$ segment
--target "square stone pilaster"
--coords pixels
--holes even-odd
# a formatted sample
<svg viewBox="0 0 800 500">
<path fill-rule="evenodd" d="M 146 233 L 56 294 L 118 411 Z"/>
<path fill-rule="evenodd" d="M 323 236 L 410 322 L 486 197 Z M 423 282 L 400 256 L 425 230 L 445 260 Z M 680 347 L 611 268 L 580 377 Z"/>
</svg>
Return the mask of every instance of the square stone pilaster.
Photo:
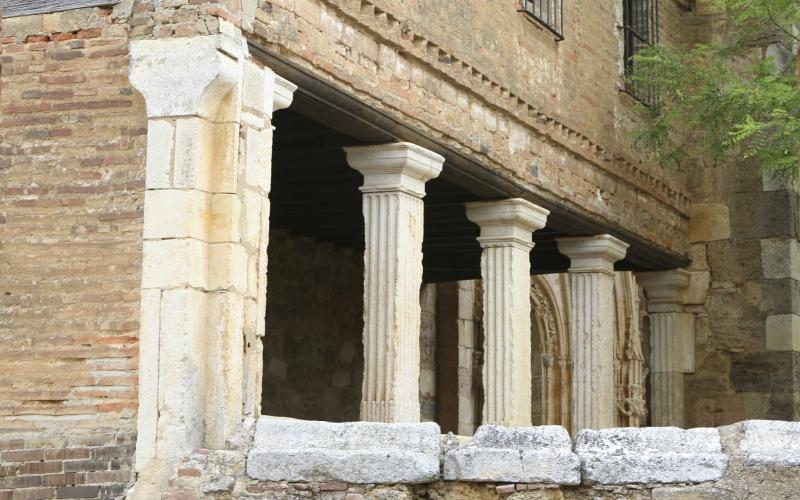
<svg viewBox="0 0 800 500">
<path fill-rule="evenodd" d="M 571 322 L 572 358 L 574 367 L 573 378 L 573 427 L 576 432 L 586 429 L 597 429 L 613 427 L 615 410 L 614 375 L 614 263 L 625 256 L 628 244 L 606 234 L 600 236 L 559 238 L 557 242 L 559 251 L 571 259 Z"/>
<path fill-rule="evenodd" d="M 468 203 L 466 209 L 468 219 L 481 227 L 479 241 L 482 248 L 481 269 L 484 287 L 484 361 L 483 373 L 484 393 L 483 424 L 495 424 L 505 426 L 530 426 L 532 402 L 530 295 L 531 282 L 530 253 L 533 247 L 532 233 L 544 227 L 549 211 L 523 199 L 509 199 L 497 201 Z"/>
<path fill-rule="evenodd" d="M 131 41 L 129 77 L 134 88 L 144 96 L 148 118 L 144 213 L 139 372 L 139 404 L 136 467 L 141 477 L 160 476 L 170 462 L 193 448 L 223 448 L 248 410 L 249 372 L 245 358 L 261 358 L 248 352 L 251 336 L 257 336 L 259 316 L 263 318 L 265 307 L 258 311 L 259 295 L 265 295 L 268 195 L 271 161 L 272 109 L 290 101 L 292 85 L 277 85 L 275 73 L 249 59 L 240 39 L 219 35 Z M 139 498 L 153 497 L 137 487 Z M 139 482 L 150 485 L 151 478 Z"/>
<path fill-rule="evenodd" d="M 420 356 L 419 345 L 421 312 L 420 307 L 420 289 L 422 282 L 422 253 L 425 183 L 441 173 L 444 157 L 408 142 L 382 145 L 345 148 L 349 165 L 363 174 L 363 210 L 365 223 L 364 336 L 365 369 L 362 388 L 361 419 L 367 421 L 390 422 L 418 422 L 420 418 L 419 389 Z"/>
</svg>

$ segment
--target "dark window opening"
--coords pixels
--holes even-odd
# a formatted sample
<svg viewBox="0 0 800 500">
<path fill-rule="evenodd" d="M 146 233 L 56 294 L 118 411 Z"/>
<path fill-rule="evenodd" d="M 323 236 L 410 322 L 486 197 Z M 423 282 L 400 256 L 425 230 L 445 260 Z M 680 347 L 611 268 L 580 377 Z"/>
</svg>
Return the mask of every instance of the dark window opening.
<svg viewBox="0 0 800 500">
<path fill-rule="evenodd" d="M 563 31 L 563 0 L 521 0 L 521 7 L 518 11 L 524 13 L 555 35 L 558 42 L 564 40 Z"/>
<path fill-rule="evenodd" d="M 647 47 L 658 43 L 658 0 L 624 0 L 623 19 L 625 78 L 625 91 L 644 104 L 650 106 L 656 105 L 658 100 L 657 90 L 654 86 L 634 81 L 630 78 L 634 72 L 635 56 Z"/>
</svg>

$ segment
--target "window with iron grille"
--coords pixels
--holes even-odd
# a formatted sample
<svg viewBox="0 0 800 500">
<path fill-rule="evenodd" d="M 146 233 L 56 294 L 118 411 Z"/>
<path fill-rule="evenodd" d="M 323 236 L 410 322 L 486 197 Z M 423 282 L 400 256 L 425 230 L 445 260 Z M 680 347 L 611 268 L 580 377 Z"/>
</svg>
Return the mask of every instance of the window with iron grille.
<svg viewBox="0 0 800 500">
<path fill-rule="evenodd" d="M 645 48 L 654 44 L 658 43 L 658 0 L 624 0 L 623 16 L 624 50 L 625 75 L 626 79 L 625 90 L 641 102 L 649 106 L 657 104 L 657 92 L 655 87 L 638 82 L 631 81 L 629 77 L 633 74 L 635 62 L 634 57 Z"/>
<path fill-rule="evenodd" d="M 556 36 L 556 40 L 560 41 L 564 39 L 563 32 L 563 0 L 520 0 L 521 4 L 519 11 L 524 13 L 537 22 Z"/>
</svg>

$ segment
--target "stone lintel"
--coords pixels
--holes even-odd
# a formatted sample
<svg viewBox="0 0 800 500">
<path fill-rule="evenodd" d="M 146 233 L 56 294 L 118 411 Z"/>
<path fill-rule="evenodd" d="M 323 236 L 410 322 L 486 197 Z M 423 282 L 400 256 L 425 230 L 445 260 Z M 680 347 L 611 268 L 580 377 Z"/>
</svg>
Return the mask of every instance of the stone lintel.
<svg viewBox="0 0 800 500">
<path fill-rule="evenodd" d="M 502 245 L 513 242 L 533 248 L 532 233 L 545 227 L 549 211 L 526 200 L 517 198 L 503 200 L 465 203 L 467 218 L 480 226 L 481 230 L 479 241 L 482 247 Z"/>
<path fill-rule="evenodd" d="M 364 178 L 364 185 L 360 188 L 363 193 L 376 192 L 392 192 L 401 191 L 420 198 L 425 196 L 425 182 L 439 176 L 444 162 L 444 157 L 414 144 L 402 142 L 380 145 L 344 147 L 349 165 L 363 174 Z"/>
<path fill-rule="evenodd" d="M 558 251 L 571 259 L 570 272 L 601 272 L 609 274 L 614 274 L 614 263 L 624 258 L 629 245 L 622 241 L 608 234 L 596 235 L 598 236 L 557 238 Z"/>
<path fill-rule="evenodd" d="M 647 295 L 647 310 L 652 313 L 667 312 L 680 312 L 682 309 L 683 295 L 689 284 L 691 275 L 688 271 L 681 269 L 667 271 L 645 272 L 636 274 L 637 282 L 644 288 Z"/>
</svg>

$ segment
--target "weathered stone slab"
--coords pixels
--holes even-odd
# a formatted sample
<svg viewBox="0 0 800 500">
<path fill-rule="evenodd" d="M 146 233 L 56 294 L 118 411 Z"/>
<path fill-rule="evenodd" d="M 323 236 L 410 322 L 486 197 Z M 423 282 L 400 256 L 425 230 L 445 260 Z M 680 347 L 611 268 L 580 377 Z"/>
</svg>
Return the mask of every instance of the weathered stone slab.
<svg viewBox="0 0 800 500">
<path fill-rule="evenodd" d="M 576 438 L 575 451 L 580 458 L 583 480 L 587 484 L 680 483 L 696 483 L 718 480 L 725 472 L 729 458 L 722 451 L 718 429 L 704 428 L 686 430 L 670 427 L 655 428 L 625 428 L 581 431 Z"/>
<path fill-rule="evenodd" d="M 250 477 L 264 481 L 341 481 L 351 483 L 418 483 L 436 480 L 439 476 L 440 430 L 436 423 L 410 423 L 391 424 L 367 422 L 335 423 L 297 420 L 263 416 L 257 423 L 253 448 L 248 454 L 247 473 Z"/>
<path fill-rule="evenodd" d="M 740 450 L 749 453 L 745 465 L 752 466 L 763 466 L 796 467 L 800 466 L 800 422 L 792 422 L 757 420 L 743 421 L 744 436 L 739 446 Z"/>
<path fill-rule="evenodd" d="M 479 428 L 472 440 L 447 452 L 444 461 L 444 479 L 464 481 L 489 481 L 520 483 L 549 483 L 570 485 L 579 484 L 580 480 L 578 457 L 571 451 L 570 437 L 564 428 L 559 426 L 519 427 L 512 428 L 490 425 L 484 425 Z"/>
</svg>

